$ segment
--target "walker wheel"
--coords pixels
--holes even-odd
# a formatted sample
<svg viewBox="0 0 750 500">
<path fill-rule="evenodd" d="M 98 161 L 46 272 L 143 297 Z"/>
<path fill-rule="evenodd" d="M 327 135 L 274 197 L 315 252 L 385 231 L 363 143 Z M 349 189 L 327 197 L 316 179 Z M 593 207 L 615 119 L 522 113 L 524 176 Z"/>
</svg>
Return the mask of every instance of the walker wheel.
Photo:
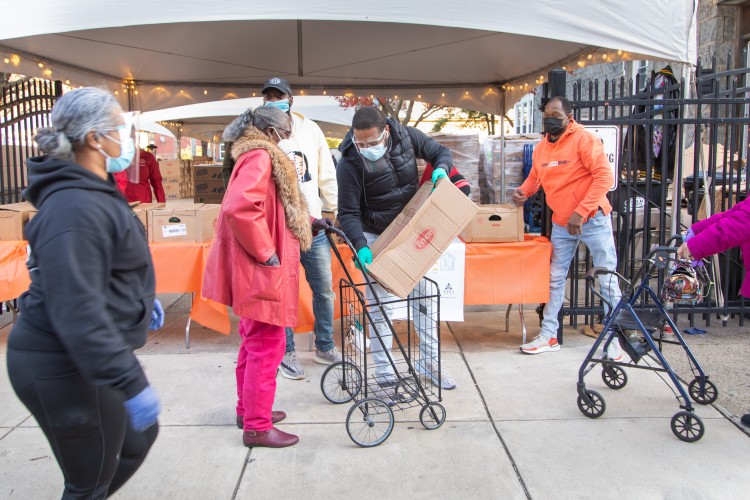
<svg viewBox="0 0 750 500">
<path fill-rule="evenodd" d="M 361 390 L 362 386 L 362 375 L 360 371 L 354 364 L 344 361 L 339 361 L 328 366 L 321 377 L 321 390 L 325 398 L 332 403 L 336 404 L 340 404 L 348 402 L 355 398 Z"/>
<path fill-rule="evenodd" d="M 621 367 L 603 364 L 602 378 L 606 385 L 611 388 L 617 390 L 624 388 L 628 381 L 627 374 Z"/>
<path fill-rule="evenodd" d="M 706 378 L 704 380 L 704 386 L 702 391 L 699 383 L 701 378 L 697 377 L 689 383 L 688 390 L 691 398 L 696 402 L 703 405 L 707 405 L 716 401 L 718 397 L 718 390 L 714 383 Z"/>
<path fill-rule="evenodd" d="M 590 418 L 597 418 L 604 414 L 606 407 L 604 399 L 598 392 L 591 390 L 585 390 L 583 395 L 579 394 L 577 403 L 580 410 L 584 415 Z"/>
<path fill-rule="evenodd" d="M 346 429 L 349 436 L 353 442 L 362 447 L 374 447 L 384 442 L 390 435 L 394 426 L 394 417 L 393 412 L 388 404 L 381 400 L 376 398 L 365 398 L 354 404 L 349 410 L 346 421 Z"/>
<path fill-rule="evenodd" d="M 446 416 L 446 410 L 440 403 L 428 403 L 421 408 L 420 415 L 420 422 L 426 429 L 431 430 L 437 429 L 445 422 Z"/>
<path fill-rule="evenodd" d="M 704 425 L 701 419 L 696 415 L 687 411 L 680 411 L 673 416 L 671 420 L 671 429 L 677 438 L 685 442 L 694 442 L 700 440 L 704 433 Z"/>
</svg>

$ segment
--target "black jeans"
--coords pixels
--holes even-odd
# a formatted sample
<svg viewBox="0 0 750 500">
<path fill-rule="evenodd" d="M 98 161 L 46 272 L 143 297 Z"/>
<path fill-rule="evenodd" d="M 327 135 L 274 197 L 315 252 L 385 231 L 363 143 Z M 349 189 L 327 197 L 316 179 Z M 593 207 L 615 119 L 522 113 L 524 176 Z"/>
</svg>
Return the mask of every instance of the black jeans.
<svg viewBox="0 0 750 500">
<path fill-rule="evenodd" d="M 27 351 L 8 348 L 7 364 L 10 381 L 17 395 L 36 419 L 50 444 L 64 477 L 65 485 L 62 499 L 103 499 L 112 494 L 127 481 L 143 462 L 158 433 L 158 424 L 138 433 L 130 426 L 121 391 L 94 385 L 83 376 L 67 353 Z"/>
</svg>

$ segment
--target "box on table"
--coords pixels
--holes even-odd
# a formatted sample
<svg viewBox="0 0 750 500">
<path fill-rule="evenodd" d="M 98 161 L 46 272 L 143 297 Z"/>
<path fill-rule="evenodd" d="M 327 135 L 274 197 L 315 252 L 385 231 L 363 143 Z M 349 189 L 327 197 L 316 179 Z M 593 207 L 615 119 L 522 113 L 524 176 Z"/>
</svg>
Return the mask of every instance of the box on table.
<svg viewBox="0 0 750 500">
<path fill-rule="evenodd" d="M 166 203 L 139 203 L 136 205 L 131 207 L 131 209 L 135 214 L 143 225 L 146 231 L 148 235 L 148 211 L 157 208 L 162 208 L 166 206 Z"/>
<path fill-rule="evenodd" d="M 213 236 L 217 219 L 219 215 L 220 205 L 199 203 L 180 207 L 168 208 L 170 207 L 152 209 L 147 211 L 148 223 L 148 234 L 150 242 L 201 242 L 210 241 Z"/>
<path fill-rule="evenodd" d="M 211 198 L 218 199 L 223 199 L 226 189 L 222 180 L 196 180 L 193 193 L 195 197 Z"/>
<path fill-rule="evenodd" d="M 466 242 L 519 242 L 524 240 L 524 231 L 523 208 L 508 204 L 498 204 L 496 205 L 479 205 L 477 214 L 473 217 L 471 221 L 461 233 L 461 238 Z"/>
<path fill-rule="evenodd" d="M 6 241 L 10 241 L 14 240 L 19 241 L 25 239 L 23 233 L 24 227 L 32 216 L 36 213 L 37 209 L 29 202 L 21 202 L 12 204 L 0 205 L 0 240 Z"/>
<path fill-rule="evenodd" d="M 406 298 L 430 267 L 434 265 L 453 240 L 471 220 L 477 211 L 477 206 L 448 180 L 441 180 L 432 192 L 433 184 L 428 182 L 423 185 L 412 198 L 403 210 L 378 238 L 372 246 L 373 262 L 367 269 L 379 283 L 399 297 Z"/>
<path fill-rule="evenodd" d="M 192 164 L 195 165 L 200 165 L 209 163 L 213 163 L 213 159 L 212 157 L 204 156 L 194 156 L 192 159 Z"/>
</svg>

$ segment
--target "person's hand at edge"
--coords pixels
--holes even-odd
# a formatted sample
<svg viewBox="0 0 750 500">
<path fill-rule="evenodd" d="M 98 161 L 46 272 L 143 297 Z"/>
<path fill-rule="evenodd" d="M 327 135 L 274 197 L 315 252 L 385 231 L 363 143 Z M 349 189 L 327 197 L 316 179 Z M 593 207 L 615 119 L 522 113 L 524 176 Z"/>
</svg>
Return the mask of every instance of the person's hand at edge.
<svg viewBox="0 0 750 500">
<path fill-rule="evenodd" d="M 369 247 L 365 246 L 357 251 L 358 262 L 355 258 L 355 266 L 359 269 L 365 272 L 368 272 L 367 266 L 372 263 L 373 257 L 372 253 Z M 360 268 L 359 262 L 361 262 L 364 268 L 364 269 Z"/>
<path fill-rule="evenodd" d="M 160 406 L 159 399 L 151 385 L 147 386 L 138 394 L 124 403 L 125 407 L 130 419 L 130 425 L 136 431 L 141 432 L 157 423 L 157 418 L 160 412 Z"/>
<path fill-rule="evenodd" d="M 154 308 L 152 312 L 151 319 L 149 326 L 149 329 L 155 331 L 163 327 L 164 323 L 165 315 L 163 307 L 159 300 L 155 298 L 154 303 Z"/>
</svg>

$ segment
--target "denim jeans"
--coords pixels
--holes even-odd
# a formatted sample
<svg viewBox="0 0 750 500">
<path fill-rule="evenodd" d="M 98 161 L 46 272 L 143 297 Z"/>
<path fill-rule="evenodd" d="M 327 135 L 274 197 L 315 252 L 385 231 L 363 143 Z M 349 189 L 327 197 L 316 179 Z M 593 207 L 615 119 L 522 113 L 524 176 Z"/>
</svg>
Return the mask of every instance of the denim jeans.
<svg viewBox="0 0 750 500">
<path fill-rule="evenodd" d="M 408 296 L 412 323 L 419 339 L 420 361 L 424 368 L 434 365 L 436 369 L 439 352 L 438 334 L 437 330 L 435 304 L 434 300 L 428 299 L 421 299 L 432 289 L 423 277 Z M 372 321 L 369 328 L 373 328 L 378 332 L 369 331 L 371 359 L 374 366 L 374 373 L 376 377 L 388 377 L 394 374 L 394 370 L 388 358 L 387 352 L 392 350 L 393 335 L 380 309 L 376 303 L 370 287 L 365 286 L 365 293 L 369 311 Z M 391 294 L 375 282 L 373 288 L 381 302 L 399 301 L 395 304 L 383 304 L 383 310 L 392 322 L 395 316 L 404 319 L 407 315 L 405 309 L 406 302 Z M 364 232 L 369 246 L 373 244 L 378 235 Z"/>
<path fill-rule="evenodd" d="M 544 316 L 541 329 L 541 336 L 545 338 L 556 338 L 559 326 L 558 315 L 563 304 L 568 270 L 577 249 L 579 241 L 583 242 L 589 250 L 592 256 L 594 266 L 615 270 L 617 265 L 617 259 L 610 216 L 598 211 L 596 215 L 583 224 L 581 235 L 573 236 L 568 233 L 566 226 L 552 224 L 551 242 L 553 247 L 551 260 L 550 279 L 550 298 L 544 309 Z M 621 294 L 617 278 L 612 275 L 607 274 L 598 276 L 602 295 L 614 306 L 619 302 Z M 609 310 L 605 302 L 605 315 Z"/>
<path fill-rule="evenodd" d="M 334 293 L 332 288 L 331 249 L 325 232 L 321 231 L 314 237 L 312 247 L 307 251 L 301 253 L 300 260 L 305 271 L 306 279 L 313 293 L 312 306 L 313 304 L 315 344 L 316 348 L 324 353 L 334 348 L 333 331 L 334 301 Z M 286 327 L 286 353 L 295 351 L 294 334 L 293 329 Z"/>
</svg>

